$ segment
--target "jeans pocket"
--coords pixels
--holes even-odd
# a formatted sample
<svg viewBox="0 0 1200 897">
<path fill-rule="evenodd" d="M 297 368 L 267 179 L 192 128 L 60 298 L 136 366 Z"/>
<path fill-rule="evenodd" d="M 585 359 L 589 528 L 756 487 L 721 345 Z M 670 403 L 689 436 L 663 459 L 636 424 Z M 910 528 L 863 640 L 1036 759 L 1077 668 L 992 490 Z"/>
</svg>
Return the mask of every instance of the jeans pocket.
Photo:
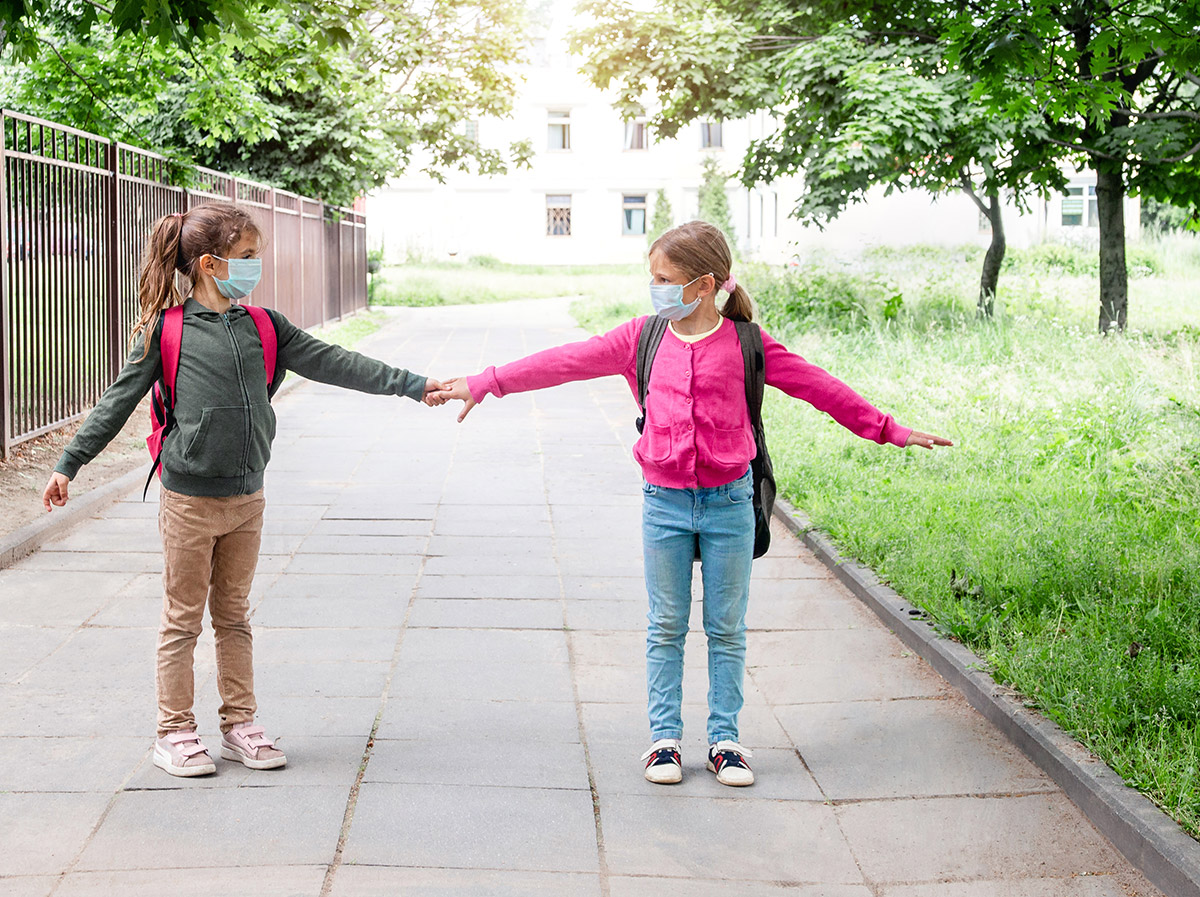
<svg viewBox="0 0 1200 897">
<path fill-rule="evenodd" d="M 644 495 L 653 496 L 657 494 L 658 487 L 643 480 L 643 487 L 642 487 Z"/>
</svg>

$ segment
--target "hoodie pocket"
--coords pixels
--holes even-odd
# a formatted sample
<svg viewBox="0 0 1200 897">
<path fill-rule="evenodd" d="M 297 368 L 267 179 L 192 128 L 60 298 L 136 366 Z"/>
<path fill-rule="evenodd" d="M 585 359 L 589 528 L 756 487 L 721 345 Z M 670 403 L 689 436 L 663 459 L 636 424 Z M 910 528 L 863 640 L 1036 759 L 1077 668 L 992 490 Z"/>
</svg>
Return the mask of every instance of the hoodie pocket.
<svg viewBox="0 0 1200 897">
<path fill-rule="evenodd" d="M 248 415 L 246 406 L 221 406 L 204 408 L 199 424 L 184 450 L 185 469 L 189 475 L 201 477 L 228 478 L 264 470 L 270 457 L 270 446 L 275 433 L 276 424 L 273 410 L 267 402 L 250 406 Z"/>
</svg>

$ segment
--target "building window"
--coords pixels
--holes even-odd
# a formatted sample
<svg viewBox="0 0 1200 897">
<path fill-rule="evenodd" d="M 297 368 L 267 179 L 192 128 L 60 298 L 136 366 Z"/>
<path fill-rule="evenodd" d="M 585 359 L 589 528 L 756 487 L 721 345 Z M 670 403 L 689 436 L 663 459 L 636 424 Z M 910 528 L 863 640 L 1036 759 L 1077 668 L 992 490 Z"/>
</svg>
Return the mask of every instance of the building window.
<svg viewBox="0 0 1200 897">
<path fill-rule="evenodd" d="M 1061 205 L 1061 224 L 1065 227 L 1079 226 L 1083 225 L 1084 202 L 1083 195 L 1084 190 L 1082 186 L 1068 188 L 1067 194 L 1063 199 Z"/>
<path fill-rule="evenodd" d="M 646 194 L 623 195 L 622 212 L 622 235 L 646 235 Z"/>
<path fill-rule="evenodd" d="M 629 150 L 645 150 L 648 146 L 646 123 L 642 121 L 625 122 L 625 132 L 624 149 Z"/>
<path fill-rule="evenodd" d="M 570 110 L 549 110 L 548 115 L 549 120 L 548 127 L 548 149 L 552 151 L 565 151 L 571 149 L 570 128 Z"/>
<path fill-rule="evenodd" d="M 476 120 L 469 120 L 464 123 L 464 134 L 467 140 L 476 143 L 479 141 L 479 122 Z"/>
<path fill-rule="evenodd" d="M 700 126 L 701 130 L 701 148 L 723 148 L 722 135 L 722 122 L 702 122 Z"/>
<path fill-rule="evenodd" d="M 1087 208 L 1087 226 L 1090 228 L 1098 228 L 1098 203 L 1096 195 L 1096 185 L 1089 185 L 1087 192 L 1088 197 Z"/>
<path fill-rule="evenodd" d="M 550 236 L 569 236 L 571 232 L 571 195 L 546 195 L 547 217 L 546 233 Z"/>
</svg>

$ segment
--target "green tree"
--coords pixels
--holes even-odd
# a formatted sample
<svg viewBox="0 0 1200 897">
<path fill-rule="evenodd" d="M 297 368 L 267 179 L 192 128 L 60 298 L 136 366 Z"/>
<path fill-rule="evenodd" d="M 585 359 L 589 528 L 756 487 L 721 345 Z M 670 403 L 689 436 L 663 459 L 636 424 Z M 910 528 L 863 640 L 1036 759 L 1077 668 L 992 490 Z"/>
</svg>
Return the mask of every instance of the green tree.
<svg viewBox="0 0 1200 897">
<path fill-rule="evenodd" d="M 461 120 L 509 113 L 515 86 L 503 63 L 517 60 L 523 46 L 524 11 L 518 0 L 437 0 L 420 6 L 407 0 L 263 8 L 246 34 L 236 29 L 187 47 L 143 34 L 121 33 L 101 14 L 85 34 L 47 14 L 36 26 L 37 55 L 19 63 L 13 50 L 0 85 L 0 100 L 10 107 L 158 151 L 182 163 L 199 163 L 342 204 L 416 163 L 435 175 L 451 167 L 493 172 L 528 161 L 530 146 L 485 147 L 461 133 Z"/>
<path fill-rule="evenodd" d="M 878 21 L 884 14 L 876 3 L 853 17 L 843 8 L 811 8 L 744 2 L 702 6 L 688 0 L 675 0 L 649 14 L 621 4 L 591 7 L 598 24 L 575 35 L 575 46 L 589 55 L 585 70 L 599 86 L 618 86 L 618 106 L 629 115 L 637 111 L 644 96 L 653 94 L 661 108 L 653 123 L 661 133 L 672 134 L 693 119 L 716 116 L 734 118 L 765 109 L 779 122 L 775 131 L 751 145 L 739 174 L 746 186 L 800 174 L 805 184 L 792 215 L 821 228 L 877 185 L 886 190 L 964 191 L 991 223 L 991 242 L 981 270 L 979 309 L 991 315 L 1006 244 L 1000 191 L 1026 206 L 1029 195 L 1063 185 L 1062 174 L 1043 167 L 1036 121 L 1026 120 L 1021 128 L 983 112 L 971 101 L 969 80 L 946 65 L 945 48 L 936 37 L 894 20 Z M 714 34 L 711 46 L 696 54 L 693 34 Z M 936 15 L 940 8 L 930 3 L 928 15 Z M 1041 174 L 1022 179 L 1032 168 Z"/>
<path fill-rule="evenodd" d="M 707 155 L 702 164 L 702 180 L 698 194 L 698 218 L 720 228 L 725 234 L 731 249 L 736 253 L 737 242 L 730 209 L 726 187 L 728 176 L 721 171 L 715 158 Z"/>
<path fill-rule="evenodd" d="M 1125 329 L 1128 309 L 1124 201 L 1131 192 L 1165 202 L 1187 197 L 1193 213 L 1200 209 L 1200 72 L 1200 0 L 1165 3 L 1148 0 L 1079 0 L 1064 5 L 1054 0 L 991 0 L 961 8 L 945 31 L 952 61 L 973 77 L 973 98 L 990 113 L 1008 118 L 1039 117 L 1059 160 L 1092 167 L 1095 173 L 1099 220 L 1100 332 Z"/>
<path fill-rule="evenodd" d="M 661 235 L 674 226 L 674 215 L 668 198 L 664 189 L 659 189 L 655 195 L 654 206 L 648 238 L 648 243 L 653 244 Z"/>
</svg>

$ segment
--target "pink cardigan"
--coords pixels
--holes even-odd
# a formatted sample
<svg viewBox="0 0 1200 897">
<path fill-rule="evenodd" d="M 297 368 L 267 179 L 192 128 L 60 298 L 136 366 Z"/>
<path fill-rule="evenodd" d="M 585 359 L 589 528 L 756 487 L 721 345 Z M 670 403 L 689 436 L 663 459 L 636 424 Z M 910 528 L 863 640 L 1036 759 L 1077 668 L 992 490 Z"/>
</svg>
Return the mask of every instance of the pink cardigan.
<svg viewBox="0 0 1200 897">
<path fill-rule="evenodd" d="M 648 384 L 645 429 L 633 450 L 647 483 L 670 488 L 709 488 L 725 484 L 745 473 L 756 451 L 745 398 L 744 363 L 734 323 L 725 318 L 717 332 L 696 343 L 684 343 L 668 329 L 656 354 Z M 477 403 L 490 394 L 499 396 L 609 375 L 623 375 L 637 398 L 636 357 L 638 338 L 646 317 L 640 317 L 587 340 L 548 349 L 468 378 L 468 389 Z M 766 383 L 813 405 L 862 438 L 903 447 L 911 431 L 897 423 L 835 377 L 790 351 L 763 331 Z"/>
</svg>

